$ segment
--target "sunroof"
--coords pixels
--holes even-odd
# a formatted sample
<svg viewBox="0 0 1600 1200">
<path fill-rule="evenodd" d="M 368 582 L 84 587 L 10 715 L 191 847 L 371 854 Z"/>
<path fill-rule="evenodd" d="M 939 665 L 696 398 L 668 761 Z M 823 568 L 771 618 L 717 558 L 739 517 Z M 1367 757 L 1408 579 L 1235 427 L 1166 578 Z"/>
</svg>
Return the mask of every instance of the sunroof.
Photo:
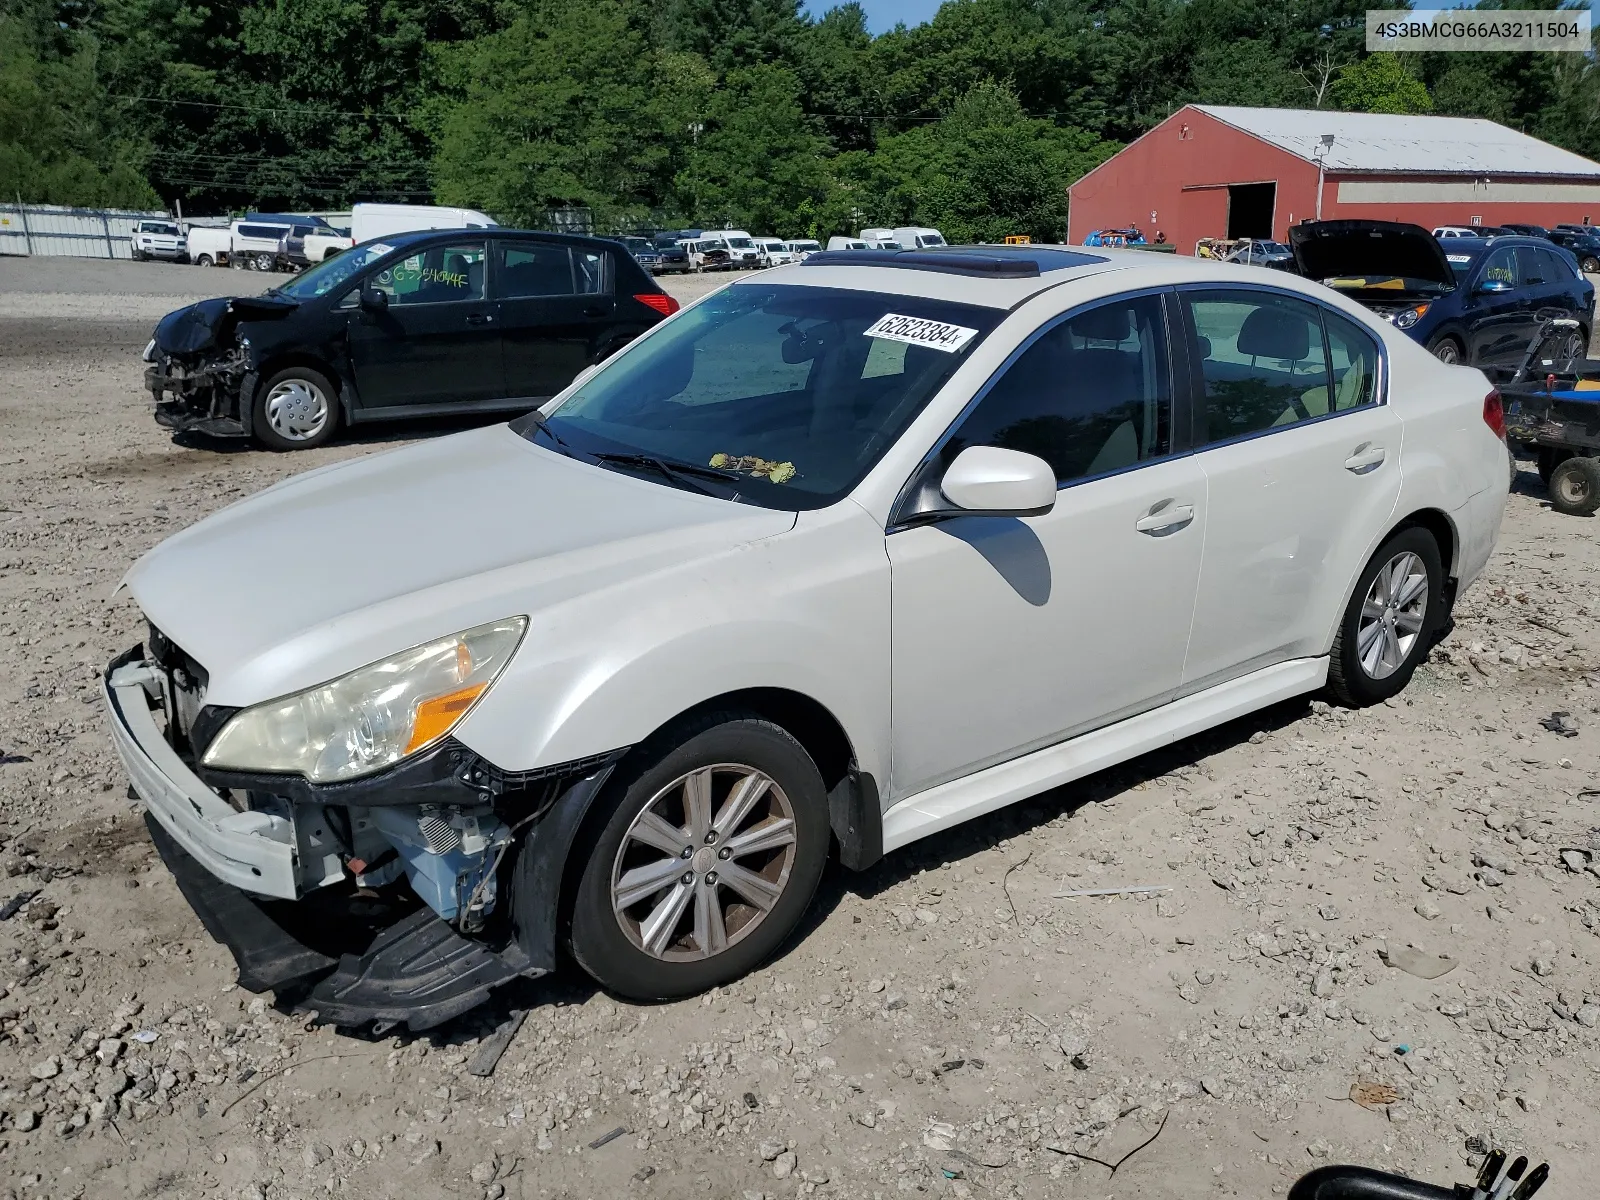
<svg viewBox="0 0 1600 1200">
<path fill-rule="evenodd" d="M 903 250 L 850 250 L 813 253 L 802 262 L 809 266 L 852 265 L 876 266 L 995 278 L 1037 278 L 1042 272 L 1105 262 L 1105 257 L 1055 249 L 1022 247 L 952 247 L 947 249 Z"/>
</svg>

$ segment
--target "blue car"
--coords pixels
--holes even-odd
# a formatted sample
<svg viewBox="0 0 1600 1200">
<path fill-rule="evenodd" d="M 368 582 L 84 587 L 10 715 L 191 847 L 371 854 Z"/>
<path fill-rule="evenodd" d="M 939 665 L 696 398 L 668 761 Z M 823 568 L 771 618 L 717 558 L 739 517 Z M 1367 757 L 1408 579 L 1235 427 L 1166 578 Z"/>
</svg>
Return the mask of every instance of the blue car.
<svg viewBox="0 0 1600 1200">
<path fill-rule="evenodd" d="M 1580 327 L 1556 356 L 1578 361 L 1585 357 L 1592 328 L 1594 289 L 1583 277 L 1572 254 L 1544 239 L 1525 236 L 1434 238 L 1427 230 L 1412 224 L 1366 220 L 1308 222 L 1290 229 L 1290 240 L 1300 272 L 1338 290 L 1381 315 L 1444 361 L 1478 366 L 1492 373 L 1512 370 L 1523 361 L 1543 320 L 1552 317 L 1575 317 Z"/>
</svg>

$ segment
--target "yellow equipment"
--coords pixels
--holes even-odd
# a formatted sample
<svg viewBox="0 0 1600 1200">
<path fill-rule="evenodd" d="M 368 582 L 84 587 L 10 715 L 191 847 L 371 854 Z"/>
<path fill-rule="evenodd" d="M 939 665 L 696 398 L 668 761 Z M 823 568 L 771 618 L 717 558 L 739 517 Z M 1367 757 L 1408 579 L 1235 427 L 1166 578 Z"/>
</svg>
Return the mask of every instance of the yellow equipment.
<svg viewBox="0 0 1600 1200">
<path fill-rule="evenodd" d="M 1012 245 L 1031 244 L 1031 236 L 1027 235 L 1011 235 L 1005 237 L 1004 242 L 1007 245 Z"/>
</svg>

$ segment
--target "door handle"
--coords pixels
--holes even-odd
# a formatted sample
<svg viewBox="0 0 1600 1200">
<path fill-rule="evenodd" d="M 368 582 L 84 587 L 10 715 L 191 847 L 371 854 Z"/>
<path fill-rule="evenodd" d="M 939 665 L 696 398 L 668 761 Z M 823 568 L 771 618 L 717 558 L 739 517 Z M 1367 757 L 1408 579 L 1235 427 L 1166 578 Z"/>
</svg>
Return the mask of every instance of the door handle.
<svg viewBox="0 0 1600 1200">
<path fill-rule="evenodd" d="M 493 316 L 489 314 L 474 313 L 467 316 L 466 320 L 469 325 L 479 326 L 493 322 Z"/>
<path fill-rule="evenodd" d="M 1345 468 L 1354 474 L 1361 475 L 1369 473 L 1382 465 L 1386 457 L 1386 450 L 1383 446 L 1370 443 L 1361 443 L 1344 462 Z"/>
<path fill-rule="evenodd" d="M 1136 521 L 1134 526 L 1137 531 L 1152 536 L 1164 536 L 1179 531 L 1194 521 L 1195 511 L 1192 505 L 1174 505 L 1172 500 L 1168 499 L 1160 502 L 1145 515 Z"/>
</svg>

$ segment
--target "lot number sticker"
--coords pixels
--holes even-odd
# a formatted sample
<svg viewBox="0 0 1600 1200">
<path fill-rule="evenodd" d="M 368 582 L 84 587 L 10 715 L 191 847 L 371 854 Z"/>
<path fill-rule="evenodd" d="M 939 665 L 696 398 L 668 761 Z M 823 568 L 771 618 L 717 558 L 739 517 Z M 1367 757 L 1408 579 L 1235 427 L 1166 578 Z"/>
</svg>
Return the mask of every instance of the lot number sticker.
<svg viewBox="0 0 1600 1200">
<path fill-rule="evenodd" d="M 897 341 L 953 353 L 962 349 L 979 332 L 975 329 L 909 316 L 887 313 L 863 332 L 865 336 Z"/>
</svg>

